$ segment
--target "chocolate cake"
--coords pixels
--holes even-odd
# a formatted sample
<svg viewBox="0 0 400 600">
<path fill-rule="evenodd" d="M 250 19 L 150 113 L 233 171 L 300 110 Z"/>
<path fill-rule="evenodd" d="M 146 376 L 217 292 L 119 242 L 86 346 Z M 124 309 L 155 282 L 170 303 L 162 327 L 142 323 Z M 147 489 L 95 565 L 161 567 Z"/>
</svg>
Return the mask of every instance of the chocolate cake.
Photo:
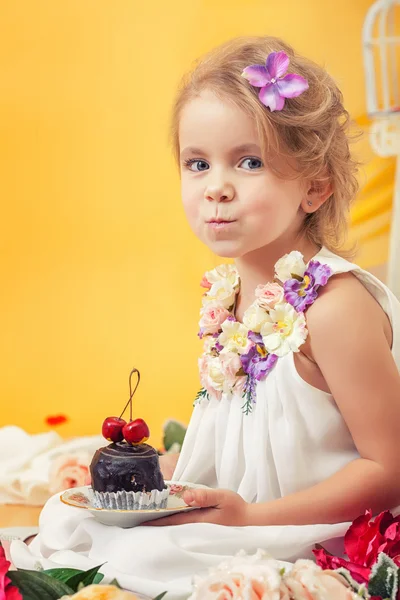
<svg viewBox="0 0 400 600">
<path fill-rule="evenodd" d="M 150 510 L 163 508 L 167 505 L 169 490 L 164 481 L 160 468 L 158 454 L 153 447 L 145 443 L 149 438 L 150 432 L 146 422 L 140 418 L 132 419 L 132 399 L 140 380 L 140 373 L 135 367 L 131 372 L 129 378 L 130 397 L 120 417 L 112 416 L 105 418 L 102 427 L 102 434 L 111 444 L 96 451 L 94 455 L 90 466 L 91 480 L 91 491 L 93 498 L 93 504 L 97 508 L 124 510 Z M 129 405 L 130 409 L 130 419 L 128 424 L 122 417 Z M 136 372 L 138 379 L 136 386 L 132 391 L 131 376 Z"/>
<path fill-rule="evenodd" d="M 131 445 L 124 441 L 111 444 L 96 451 L 90 466 L 92 488 L 98 492 L 116 492 L 120 491 L 147 492 L 154 490 L 163 491 L 166 487 L 160 468 L 158 454 L 153 447 L 145 443 L 137 445 Z"/>
</svg>

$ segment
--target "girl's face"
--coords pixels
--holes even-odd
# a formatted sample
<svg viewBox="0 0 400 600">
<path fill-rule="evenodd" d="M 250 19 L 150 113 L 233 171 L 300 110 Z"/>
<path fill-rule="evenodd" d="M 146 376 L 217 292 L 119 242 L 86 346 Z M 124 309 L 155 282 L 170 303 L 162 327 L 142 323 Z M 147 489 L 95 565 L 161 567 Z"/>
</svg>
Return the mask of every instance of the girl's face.
<svg viewBox="0 0 400 600">
<path fill-rule="evenodd" d="M 261 155 L 260 143 L 255 126 L 251 118 L 239 108 L 230 103 L 221 101 L 211 92 L 206 90 L 185 105 L 181 115 L 179 134 L 182 196 L 184 208 L 190 225 L 196 236 L 216 254 L 222 257 L 237 258 L 279 241 L 290 244 L 300 232 L 305 214 L 302 209 L 307 203 L 306 185 L 302 179 L 285 179 L 277 177 L 268 164 L 264 164 Z M 274 156 L 273 165 L 282 173 L 288 172 L 288 165 L 282 157 Z"/>
</svg>

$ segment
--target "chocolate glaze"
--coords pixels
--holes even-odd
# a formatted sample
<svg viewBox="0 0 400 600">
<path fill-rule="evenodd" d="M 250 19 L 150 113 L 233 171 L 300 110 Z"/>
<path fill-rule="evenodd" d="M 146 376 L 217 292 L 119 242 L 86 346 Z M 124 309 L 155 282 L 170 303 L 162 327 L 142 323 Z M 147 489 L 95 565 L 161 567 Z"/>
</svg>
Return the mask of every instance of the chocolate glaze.
<svg viewBox="0 0 400 600">
<path fill-rule="evenodd" d="M 121 490 L 137 492 L 141 491 L 148 492 L 155 489 L 161 491 L 166 487 L 160 470 L 158 453 L 149 444 L 140 444 L 134 447 L 124 441 L 111 444 L 96 451 L 91 462 L 90 469 L 93 489 L 99 492 L 116 492 Z"/>
</svg>

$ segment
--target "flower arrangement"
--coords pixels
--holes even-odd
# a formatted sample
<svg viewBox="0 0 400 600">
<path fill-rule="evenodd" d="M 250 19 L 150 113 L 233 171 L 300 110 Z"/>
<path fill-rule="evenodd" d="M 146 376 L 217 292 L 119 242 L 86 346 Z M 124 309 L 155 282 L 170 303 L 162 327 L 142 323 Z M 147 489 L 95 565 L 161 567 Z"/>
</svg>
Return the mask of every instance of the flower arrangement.
<svg viewBox="0 0 400 600">
<path fill-rule="evenodd" d="M 274 281 L 257 287 L 255 291 L 255 300 L 243 315 L 243 323 L 238 322 L 235 317 L 236 298 L 240 290 L 239 273 L 234 265 L 222 265 L 206 273 L 200 285 L 206 290 L 203 296 L 199 327 L 199 337 L 204 340 L 204 351 L 199 360 L 200 379 L 202 387 L 196 397 L 195 403 L 210 397 L 221 399 L 223 393 L 240 394 L 245 400 L 243 409 L 246 414 L 250 413 L 256 400 L 256 383 L 268 376 L 279 358 L 291 352 L 298 352 L 308 335 L 304 312 L 317 298 L 319 289 L 327 283 L 332 273 L 330 267 L 312 259 L 306 266 L 302 253 L 295 251 L 282 257 L 276 264 Z"/>
<path fill-rule="evenodd" d="M 390 511 L 384 511 L 373 519 L 371 510 L 367 510 L 365 514 L 355 519 L 345 535 L 344 542 L 344 550 L 348 560 L 330 555 L 322 546 L 314 550 L 317 564 L 324 569 L 334 569 L 338 572 L 343 574 L 358 594 L 363 596 L 364 590 L 368 593 L 365 597 L 389 598 L 395 600 L 400 598 L 399 587 L 400 547 L 400 516 L 394 517 Z"/>
<path fill-rule="evenodd" d="M 388 511 L 383 512 L 373 519 L 371 510 L 367 510 L 364 514 L 356 519 L 345 534 L 344 549 L 348 559 L 333 556 L 321 547 L 315 549 L 316 562 L 302 559 L 296 561 L 293 566 L 282 567 L 282 563 L 270 557 L 261 549 L 251 556 L 246 556 L 244 552 L 223 563 L 204 578 L 195 578 L 194 589 L 189 600 L 370 600 L 400 600 L 399 580 L 400 568 L 400 516 L 395 517 Z"/>
<path fill-rule="evenodd" d="M 400 516 L 394 517 L 389 511 L 385 511 L 373 519 L 371 511 L 367 510 L 365 514 L 356 519 L 345 534 L 344 547 L 347 559 L 333 556 L 321 547 L 315 549 L 316 562 L 301 558 L 292 565 L 275 560 L 260 549 L 253 555 L 247 555 L 242 551 L 232 558 L 222 563 L 205 577 L 195 577 L 192 593 L 189 600 L 400 600 L 399 580 L 400 564 Z M 42 571 L 9 571 L 10 565 L 0 545 L 0 600 L 34 600 L 38 599 L 55 600 L 89 600 L 99 598 L 106 600 L 136 600 L 136 595 L 121 589 L 115 580 L 108 585 L 102 585 L 103 574 L 98 573 L 101 565 L 87 571 L 65 568 L 53 569 Z M 164 592 L 153 600 L 161 600 L 168 592 Z"/>
<path fill-rule="evenodd" d="M 337 600 L 355 600 L 356 595 L 344 577 L 335 571 L 324 570 L 310 560 L 297 560 L 291 569 L 282 568 L 282 563 L 271 558 L 263 550 L 259 550 L 253 555 L 246 556 L 243 552 L 238 553 L 235 557 L 223 563 L 204 578 L 196 578 L 194 584 L 194 591 L 188 600 Z"/>
</svg>

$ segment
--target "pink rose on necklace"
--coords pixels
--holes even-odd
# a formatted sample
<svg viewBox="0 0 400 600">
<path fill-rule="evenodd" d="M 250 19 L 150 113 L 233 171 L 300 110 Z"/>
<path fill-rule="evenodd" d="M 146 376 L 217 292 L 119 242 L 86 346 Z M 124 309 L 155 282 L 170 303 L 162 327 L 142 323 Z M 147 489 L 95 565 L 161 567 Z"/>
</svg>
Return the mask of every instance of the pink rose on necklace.
<svg viewBox="0 0 400 600">
<path fill-rule="evenodd" d="M 277 283 L 268 283 L 264 285 L 258 285 L 255 291 L 256 301 L 258 305 L 266 310 L 274 309 L 276 304 L 280 303 L 283 298 L 283 288 Z"/>
<path fill-rule="evenodd" d="M 239 393 L 243 390 L 246 379 L 246 376 L 238 376 L 238 373 L 241 369 L 242 365 L 240 357 L 236 352 L 228 352 L 226 353 L 221 353 L 219 357 L 221 364 L 223 374 L 225 378 L 224 391 L 228 392 L 234 389 Z"/>
<path fill-rule="evenodd" d="M 221 304 L 211 302 L 213 303 L 206 304 L 201 310 L 201 318 L 199 323 L 200 327 L 199 337 L 209 334 L 213 334 L 219 332 L 221 328 L 222 323 L 228 318 L 230 314 L 228 310 Z"/>
</svg>

